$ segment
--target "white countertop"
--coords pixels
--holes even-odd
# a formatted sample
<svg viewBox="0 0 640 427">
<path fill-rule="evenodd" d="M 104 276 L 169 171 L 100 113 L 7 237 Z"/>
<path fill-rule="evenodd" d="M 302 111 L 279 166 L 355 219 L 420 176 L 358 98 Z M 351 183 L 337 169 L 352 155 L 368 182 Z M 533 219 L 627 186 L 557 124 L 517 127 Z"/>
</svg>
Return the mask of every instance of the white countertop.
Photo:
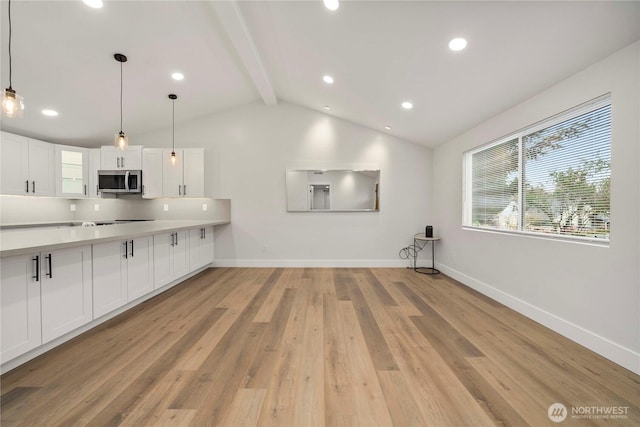
<svg viewBox="0 0 640 427">
<path fill-rule="evenodd" d="M 81 226 L 54 228 L 26 228 L 0 231 L 0 256 L 20 255 L 43 251 L 116 240 L 151 235 L 169 231 L 174 231 L 204 226 L 227 224 L 231 221 L 223 220 L 157 220 L 155 221 L 137 222 L 90 227 L 79 227 Z"/>
</svg>

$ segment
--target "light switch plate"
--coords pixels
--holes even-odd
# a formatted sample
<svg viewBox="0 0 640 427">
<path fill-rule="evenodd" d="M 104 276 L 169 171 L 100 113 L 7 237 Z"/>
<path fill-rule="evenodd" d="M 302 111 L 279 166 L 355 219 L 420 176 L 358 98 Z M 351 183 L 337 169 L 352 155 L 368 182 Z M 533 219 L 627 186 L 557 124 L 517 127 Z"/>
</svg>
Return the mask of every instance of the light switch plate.
<svg viewBox="0 0 640 427">
<path fill-rule="evenodd" d="M 99 211 L 100 209 L 100 205 L 96 203 L 95 205 L 94 203 L 94 211 Z"/>
<path fill-rule="evenodd" d="M 169 205 L 167 204 L 163 204 L 163 209 L 164 211 L 168 211 L 169 209 Z"/>
<path fill-rule="evenodd" d="M 76 210 L 76 204 L 72 204 L 74 203 L 70 204 L 70 211 L 75 212 Z"/>
<path fill-rule="evenodd" d="M 207 211 L 208 209 L 208 205 L 205 203 L 203 203 L 202 206 L 202 211 Z"/>
</svg>

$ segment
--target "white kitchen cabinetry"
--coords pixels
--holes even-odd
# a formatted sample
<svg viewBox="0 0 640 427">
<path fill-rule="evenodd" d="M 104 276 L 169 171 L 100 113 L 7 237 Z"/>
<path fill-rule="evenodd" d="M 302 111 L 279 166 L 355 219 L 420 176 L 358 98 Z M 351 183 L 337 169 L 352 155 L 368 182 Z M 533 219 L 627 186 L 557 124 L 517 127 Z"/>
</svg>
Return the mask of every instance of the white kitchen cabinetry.
<svg viewBox="0 0 640 427">
<path fill-rule="evenodd" d="M 189 230 L 189 255 L 190 271 L 193 271 L 213 262 L 214 256 L 213 234 L 214 232 L 213 226 L 193 228 Z"/>
<path fill-rule="evenodd" d="M 40 254 L 8 257 L 0 259 L 0 324 L 1 328 L 0 345 L 0 360 L 5 361 L 18 356 L 40 345 L 42 341 L 41 330 L 40 288 L 41 282 L 39 264 Z"/>
<path fill-rule="evenodd" d="M 98 179 L 98 171 L 101 167 L 101 149 L 96 148 L 94 149 L 89 149 L 88 162 L 89 175 L 88 176 L 88 198 L 100 198 L 101 194 L 99 190 Z"/>
<path fill-rule="evenodd" d="M 103 146 L 101 149 L 101 170 L 142 170 L 142 146 L 129 146 L 124 149 L 117 148 L 114 146 Z"/>
<path fill-rule="evenodd" d="M 71 331 L 93 320 L 92 305 L 92 274 L 91 245 L 86 245 L 41 253 L 41 302 L 42 342 L 46 343 Z"/>
<path fill-rule="evenodd" d="M 162 170 L 163 182 L 163 191 L 164 197 L 204 197 L 204 149 L 198 148 L 188 148 L 186 149 L 175 149 L 176 154 L 175 161 L 172 161 L 170 149 L 163 149 L 163 166 Z"/>
<path fill-rule="evenodd" d="M 153 242 L 154 286 L 156 289 L 189 272 L 189 234 L 188 230 L 183 230 L 169 233 L 165 233 L 154 235 Z"/>
<path fill-rule="evenodd" d="M 88 180 L 89 172 L 89 150 L 85 148 L 61 145 L 54 145 L 55 153 L 55 178 L 56 196 L 75 198 L 84 198 L 88 196 L 89 186 Z"/>
<path fill-rule="evenodd" d="M 0 193 L 18 195 L 55 196 L 55 162 L 54 145 L 45 142 L 16 135 L 2 132 L 0 143 L 0 156 L 1 162 L 0 166 L 1 182 Z"/>
<path fill-rule="evenodd" d="M 148 149 L 144 148 L 142 155 L 142 181 L 143 185 L 142 190 L 142 198 L 158 198 L 163 197 L 163 149 Z"/>
<path fill-rule="evenodd" d="M 153 291 L 153 280 L 152 237 L 148 236 L 122 241 L 116 241 L 97 244 L 93 244 L 93 303 L 94 317 L 96 318 L 108 313 L 148 293 Z"/>
</svg>

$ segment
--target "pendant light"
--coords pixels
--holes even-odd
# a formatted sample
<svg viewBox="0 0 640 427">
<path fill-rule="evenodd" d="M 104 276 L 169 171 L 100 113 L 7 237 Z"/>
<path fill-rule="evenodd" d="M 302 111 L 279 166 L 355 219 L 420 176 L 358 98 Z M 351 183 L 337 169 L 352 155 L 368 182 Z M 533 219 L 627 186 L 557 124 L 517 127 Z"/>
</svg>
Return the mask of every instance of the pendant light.
<svg viewBox="0 0 640 427">
<path fill-rule="evenodd" d="M 24 106 L 23 97 L 16 93 L 12 86 L 12 53 L 11 49 L 12 33 L 11 8 L 11 0 L 8 0 L 8 13 L 9 35 L 8 42 L 9 50 L 8 48 L 9 56 L 9 87 L 5 89 L 2 95 L 2 115 L 11 118 L 20 118 L 23 116 Z"/>
<path fill-rule="evenodd" d="M 177 99 L 177 95 L 173 94 L 168 94 L 168 98 L 172 100 L 172 145 L 171 160 L 172 164 L 175 164 L 176 160 L 175 145 L 175 100 Z"/>
<path fill-rule="evenodd" d="M 120 86 L 120 131 L 115 137 L 114 143 L 117 148 L 121 149 L 125 149 L 128 145 L 128 138 L 125 134 L 122 129 L 123 92 L 122 64 L 127 61 L 127 57 L 124 55 L 117 52 L 114 56 L 115 60 L 119 62 L 121 71 Z"/>
</svg>

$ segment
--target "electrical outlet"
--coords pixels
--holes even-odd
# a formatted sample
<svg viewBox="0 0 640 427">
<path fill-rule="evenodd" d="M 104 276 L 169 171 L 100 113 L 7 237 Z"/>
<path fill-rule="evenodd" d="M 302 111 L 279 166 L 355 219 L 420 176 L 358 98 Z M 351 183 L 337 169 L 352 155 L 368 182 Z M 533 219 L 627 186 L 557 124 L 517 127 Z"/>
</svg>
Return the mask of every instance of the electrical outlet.
<svg viewBox="0 0 640 427">
<path fill-rule="evenodd" d="M 163 204 L 163 211 L 168 211 L 169 209 L 169 205 L 167 204 Z"/>
<path fill-rule="evenodd" d="M 202 206 L 202 211 L 207 211 L 208 209 L 208 205 L 205 203 L 203 203 Z"/>
<path fill-rule="evenodd" d="M 74 203 L 70 204 L 70 211 L 75 212 L 76 210 L 76 204 L 72 204 Z"/>
<path fill-rule="evenodd" d="M 100 205 L 96 203 L 95 205 L 94 203 L 94 211 L 99 211 L 100 209 Z"/>
</svg>

